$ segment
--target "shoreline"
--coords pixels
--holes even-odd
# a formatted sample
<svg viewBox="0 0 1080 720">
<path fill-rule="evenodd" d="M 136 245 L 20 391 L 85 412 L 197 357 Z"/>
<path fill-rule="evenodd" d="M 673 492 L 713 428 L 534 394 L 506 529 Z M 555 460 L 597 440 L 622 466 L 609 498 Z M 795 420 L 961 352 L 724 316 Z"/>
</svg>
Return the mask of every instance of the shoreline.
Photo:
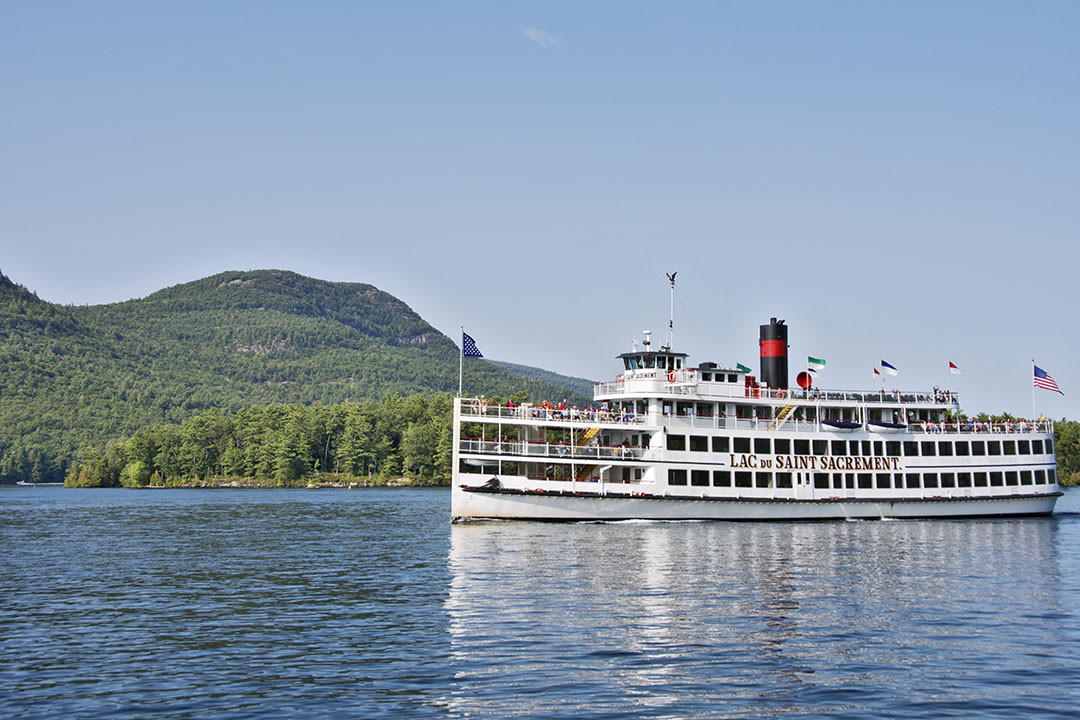
<svg viewBox="0 0 1080 720">
<path fill-rule="evenodd" d="M 341 489 L 345 490 L 367 488 L 421 488 L 450 487 L 450 480 L 415 480 L 402 477 L 383 479 L 362 480 L 341 478 L 305 478 L 289 481 L 281 481 L 269 478 L 247 478 L 226 477 L 205 479 L 172 479 L 168 481 L 151 484 L 81 485 L 63 483 L 65 489 L 110 488 L 140 490 L 199 489 Z M 57 487 L 61 484 L 31 483 L 21 483 L 23 487 L 39 485 Z"/>
</svg>

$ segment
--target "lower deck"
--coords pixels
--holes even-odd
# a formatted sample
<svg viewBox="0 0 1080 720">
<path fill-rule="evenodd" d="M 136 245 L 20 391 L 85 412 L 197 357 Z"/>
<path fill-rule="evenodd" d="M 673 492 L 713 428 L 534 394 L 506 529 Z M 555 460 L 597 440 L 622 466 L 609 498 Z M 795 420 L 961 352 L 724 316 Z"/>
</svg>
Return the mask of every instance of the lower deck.
<svg viewBox="0 0 1080 720">
<path fill-rule="evenodd" d="M 525 519 L 555 521 L 686 520 L 770 521 L 811 520 L 864 520 L 1041 515 L 1051 514 L 1061 491 L 1011 494 L 997 497 L 935 498 L 833 498 L 817 500 L 667 496 L 644 493 L 632 493 L 609 488 L 602 492 L 550 492 L 519 490 L 490 483 L 472 488 L 457 484 L 452 491 L 452 514 L 455 521 L 474 519 Z"/>
</svg>

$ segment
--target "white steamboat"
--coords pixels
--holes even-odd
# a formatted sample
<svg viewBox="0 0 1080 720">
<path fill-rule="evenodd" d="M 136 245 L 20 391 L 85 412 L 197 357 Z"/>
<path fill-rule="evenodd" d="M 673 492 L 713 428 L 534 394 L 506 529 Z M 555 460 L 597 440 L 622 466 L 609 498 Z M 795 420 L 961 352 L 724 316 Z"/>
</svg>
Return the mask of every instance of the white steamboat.
<svg viewBox="0 0 1080 720">
<path fill-rule="evenodd" d="M 783 377 L 776 378 L 777 340 L 762 339 L 762 380 L 772 371 L 771 382 L 761 383 L 748 372 L 705 363 L 689 368 L 686 354 L 660 347 L 622 354 L 623 372 L 614 381 L 595 384 L 593 408 L 490 404 L 483 399 L 457 398 L 454 408 L 454 468 L 451 511 L 454 519 L 613 520 L 741 520 L 870 519 L 1029 515 L 1050 514 L 1059 495 L 1052 423 L 1044 420 L 983 423 L 957 420 L 959 406 L 956 394 L 945 392 L 795 390 L 786 388 L 786 327 L 783 336 Z"/>
</svg>

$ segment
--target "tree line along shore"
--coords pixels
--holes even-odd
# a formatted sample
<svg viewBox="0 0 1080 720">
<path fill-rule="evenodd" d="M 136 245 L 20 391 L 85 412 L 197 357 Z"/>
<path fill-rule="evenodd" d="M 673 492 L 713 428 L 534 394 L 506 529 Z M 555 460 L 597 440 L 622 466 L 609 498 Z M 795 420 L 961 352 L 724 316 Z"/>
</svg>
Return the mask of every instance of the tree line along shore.
<svg viewBox="0 0 1080 720">
<path fill-rule="evenodd" d="M 230 415 L 214 409 L 195 415 L 178 424 L 157 424 L 140 429 L 127 439 L 81 448 L 63 483 L 68 487 L 303 486 L 314 484 L 336 486 L 402 484 L 444 484 L 450 476 L 452 453 L 452 396 L 447 394 L 407 396 L 390 395 L 382 403 L 356 402 L 328 405 L 276 404 L 250 407 Z"/>
<path fill-rule="evenodd" d="M 125 439 L 83 448 L 69 469 L 64 484 L 68 487 L 348 487 L 378 485 L 443 485 L 449 482 L 452 466 L 452 394 L 389 396 L 381 403 L 353 402 L 331 405 L 276 404 L 250 407 L 232 414 L 212 409 L 177 424 L 165 423 L 147 426 Z M 1054 425 L 1060 483 L 1064 485 L 1080 485 L 1080 422 L 1063 420 Z M 982 414 L 971 418 L 978 422 L 1012 420 L 1008 414 L 997 416 Z M 508 398 L 517 403 L 529 401 L 526 392 Z M 501 403 L 503 398 L 491 397 L 490 402 Z"/>
</svg>

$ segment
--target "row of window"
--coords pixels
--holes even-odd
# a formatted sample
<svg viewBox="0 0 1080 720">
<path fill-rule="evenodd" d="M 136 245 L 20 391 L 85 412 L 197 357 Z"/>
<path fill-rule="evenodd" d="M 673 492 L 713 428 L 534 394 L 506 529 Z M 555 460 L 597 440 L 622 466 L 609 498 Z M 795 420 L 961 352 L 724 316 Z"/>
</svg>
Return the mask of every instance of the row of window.
<svg viewBox="0 0 1080 720">
<path fill-rule="evenodd" d="M 1037 455 L 1053 453 L 1053 442 L 1049 437 L 1045 440 L 945 440 L 899 441 L 782 439 L 718 436 L 711 437 L 700 435 L 667 434 L 667 449 L 677 451 L 709 452 L 726 453 L 730 452 L 739 453 L 790 455 L 877 456 L 903 456 L 911 457 L 954 456 L 990 456 Z"/>
<path fill-rule="evenodd" d="M 981 472 L 935 473 L 813 473 L 813 484 L 816 489 L 886 489 L 995 487 L 1051 484 L 1056 482 L 1056 470 L 1034 470 Z M 752 488 L 792 488 L 793 473 L 764 471 L 720 471 L 668 469 L 668 484 L 674 486 L 731 487 Z"/>
<path fill-rule="evenodd" d="M 701 374 L 701 380 L 707 382 L 718 382 L 739 383 L 739 376 L 734 373 L 725 373 L 717 372 L 715 373 L 704 371 Z"/>
</svg>

